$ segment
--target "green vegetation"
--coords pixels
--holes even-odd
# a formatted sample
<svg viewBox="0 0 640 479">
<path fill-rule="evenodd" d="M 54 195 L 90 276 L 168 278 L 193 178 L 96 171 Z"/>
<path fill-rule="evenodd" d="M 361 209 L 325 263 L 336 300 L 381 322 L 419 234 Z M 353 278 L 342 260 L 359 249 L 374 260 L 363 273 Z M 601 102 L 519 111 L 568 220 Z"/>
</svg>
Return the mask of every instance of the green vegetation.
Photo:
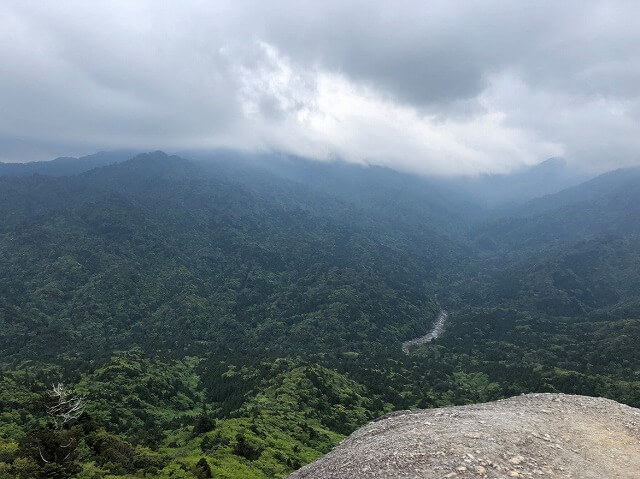
<svg viewBox="0 0 640 479">
<path fill-rule="evenodd" d="M 580 190 L 537 203 L 496 221 L 438 186 L 391 172 L 347 166 L 297 163 L 283 171 L 234 162 L 191 163 L 158 152 L 75 176 L 0 178 L 0 478 L 279 478 L 327 452 L 353 430 L 387 412 L 491 400 L 535 390 L 605 396 L 640 407 L 640 220 L 635 204 L 640 185 L 627 175 L 623 182 L 582 198 Z M 52 385 L 62 382 L 87 399 L 83 415 L 61 426 L 46 411 Z M 399 350 L 401 341 L 424 333 L 442 306 L 451 312 L 443 336 L 433 343 L 415 347 L 407 357 Z"/>
</svg>

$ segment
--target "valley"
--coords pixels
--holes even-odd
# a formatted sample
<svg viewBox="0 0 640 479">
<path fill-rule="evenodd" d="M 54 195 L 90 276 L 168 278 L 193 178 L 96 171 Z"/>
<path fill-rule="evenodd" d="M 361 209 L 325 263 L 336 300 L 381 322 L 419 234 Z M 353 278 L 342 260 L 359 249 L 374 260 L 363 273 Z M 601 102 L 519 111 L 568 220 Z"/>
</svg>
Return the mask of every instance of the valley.
<svg viewBox="0 0 640 479">
<path fill-rule="evenodd" d="M 62 457 L 56 448 L 73 441 L 75 452 L 61 477 L 127 479 L 133 478 L 208 477 L 207 467 L 222 479 L 283 477 L 327 452 L 350 433 L 379 416 L 398 410 L 449 406 L 496 400 L 524 393 L 541 392 L 604 396 L 631 406 L 640 406 L 639 350 L 640 220 L 636 206 L 639 184 L 629 173 L 591 180 L 602 187 L 579 187 L 499 213 L 469 202 L 437 181 L 382 169 L 277 157 L 265 163 L 221 156 L 191 160 L 154 151 L 73 174 L 34 174 L 0 176 L 0 400 L 4 408 L 0 420 L 0 472 L 19 478 L 48 477 L 52 465 L 42 465 L 37 444 L 48 444 L 47 457 Z M 63 434 L 50 428 L 44 402 L 51 384 L 62 382 L 87 399 L 82 420 Z M 425 335 L 425 318 L 436 318 Z"/>
</svg>

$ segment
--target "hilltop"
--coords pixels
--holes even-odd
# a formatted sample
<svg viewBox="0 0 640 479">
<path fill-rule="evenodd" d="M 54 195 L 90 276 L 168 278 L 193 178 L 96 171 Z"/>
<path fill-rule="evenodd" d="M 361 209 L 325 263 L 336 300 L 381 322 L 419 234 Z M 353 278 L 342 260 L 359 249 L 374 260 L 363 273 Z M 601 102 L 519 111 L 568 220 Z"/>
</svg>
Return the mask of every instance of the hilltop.
<svg viewBox="0 0 640 479">
<path fill-rule="evenodd" d="M 607 478 L 637 478 L 640 470 L 640 410 L 607 399 L 557 394 L 530 394 L 483 404 L 393 413 L 356 431 L 326 456 L 290 475 L 289 479 L 322 479 L 427 478 L 482 477 L 486 478 L 541 477 L 594 479 Z"/>
</svg>

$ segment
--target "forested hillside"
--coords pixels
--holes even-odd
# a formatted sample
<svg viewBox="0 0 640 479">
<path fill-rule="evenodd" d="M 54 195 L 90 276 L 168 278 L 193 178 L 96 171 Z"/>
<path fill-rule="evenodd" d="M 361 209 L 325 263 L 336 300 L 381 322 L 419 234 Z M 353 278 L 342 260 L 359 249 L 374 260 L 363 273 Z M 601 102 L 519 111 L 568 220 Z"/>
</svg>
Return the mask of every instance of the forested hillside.
<svg viewBox="0 0 640 479">
<path fill-rule="evenodd" d="M 375 168 L 292 159 L 262 163 L 232 157 L 185 159 L 156 152 L 70 175 L 0 175 L 0 478 L 279 478 L 326 452 L 357 427 L 388 411 L 491 400 L 525 392 L 555 391 L 605 396 L 640 407 L 640 215 L 640 182 L 629 174 L 625 181 L 599 180 L 602 188 L 578 187 L 499 213 L 483 210 L 472 197 L 453 192 L 445 183 Z M 82 415 L 57 428 L 48 409 L 51 386 L 61 381 L 86 402 Z M 442 307 L 451 313 L 441 338 L 402 354 L 400 342 L 425 333 Z"/>
</svg>

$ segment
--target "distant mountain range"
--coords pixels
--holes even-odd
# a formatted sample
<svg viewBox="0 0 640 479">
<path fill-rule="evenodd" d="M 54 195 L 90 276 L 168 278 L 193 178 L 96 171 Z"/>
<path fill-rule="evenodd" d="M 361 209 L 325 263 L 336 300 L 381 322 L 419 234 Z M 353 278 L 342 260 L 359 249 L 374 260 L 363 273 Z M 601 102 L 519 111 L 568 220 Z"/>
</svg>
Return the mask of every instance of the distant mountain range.
<svg viewBox="0 0 640 479">
<path fill-rule="evenodd" d="M 336 160 L 327 162 L 274 154 L 247 154 L 229 150 L 220 150 L 212 152 L 185 152 L 182 156 L 199 161 L 212 161 L 225 164 L 229 167 L 234 164 L 256 169 L 265 169 L 277 176 L 307 184 L 356 201 L 372 201 L 368 187 L 375 183 L 382 188 L 410 188 L 424 196 L 449 196 L 445 191 L 455 191 L 457 200 L 477 202 L 482 207 L 499 207 L 519 204 L 530 199 L 554 193 L 585 181 L 588 176 L 569 167 L 562 158 L 553 158 L 533 166 L 521 169 L 511 174 L 504 174 L 452 177 L 454 178 L 424 177 L 401 173 L 385 167 L 356 165 Z M 61 157 L 53 160 L 24 163 L 0 163 L 0 176 L 20 176 L 39 174 L 54 176 L 75 175 L 94 168 L 128 160 L 138 153 L 132 150 L 120 150 L 109 152 L 102 152 L 77 158 Z M 451 209 L 448 204 L 441 207 Z"/>
<path fill-rule="evenodd" d="M 559 159 L 510 175 L 458 179 L 426 178 L 381 168 L 272 155 L 248 155 L 235 152 L 192 153 L 189 160 L 158 151 L 136 155 L 122 151 L 22 165 L 0 165 L 0 404 L 0 477 L 75 477 L 155 477 L 271 479 L 284 476 L 330 450 L 355 429 L 389 411 L 484 402 L 528 392 L 559 392 L 607 397 L 640 407 L 640 170 L 617 170 L 552 193 L 576 180 Z M 48 427 L 43 399 L 52 383 L 68 382 L 88 398 L 87 415 L 67 431 Z M 428 333 L 443 308 L 449 312 L 441 336 L 402 352 L 402 342 Z M 63 464 L 42 461 L 43 446 L 48 457 L 73 458 Z M 69 443 L 79 450 L 69 457 Z"/>
<path fill-rule="evenodd" d="M 77 158 L 73 157 L 61 157 L 48 161 L 41 161 L 21 163 L 4 163 L 0 162 L 0 176 L 23 176 L 37 174 L 55 176 L 75 175 L 82 173 L 91 169 L 128 160 L 133 157 L 139 152 L 132 150 L 116 150 L 118 151 L 101 152 Z"/>
<path fill-rule="evenodd" d="M 514 205 L 530 199 L 556 193 L 571 186 L 576 185 L 588 179 L 588 175 L 571 167 L 561 158 L 552 158 L 532 166 L 521 169 L 509 174 L 502 174 L 455 177 L 449 180 L 450 187 L 459 192 L 463 192 L 479 199 L 488 207 L 498 207 Z"/>
</svg>

